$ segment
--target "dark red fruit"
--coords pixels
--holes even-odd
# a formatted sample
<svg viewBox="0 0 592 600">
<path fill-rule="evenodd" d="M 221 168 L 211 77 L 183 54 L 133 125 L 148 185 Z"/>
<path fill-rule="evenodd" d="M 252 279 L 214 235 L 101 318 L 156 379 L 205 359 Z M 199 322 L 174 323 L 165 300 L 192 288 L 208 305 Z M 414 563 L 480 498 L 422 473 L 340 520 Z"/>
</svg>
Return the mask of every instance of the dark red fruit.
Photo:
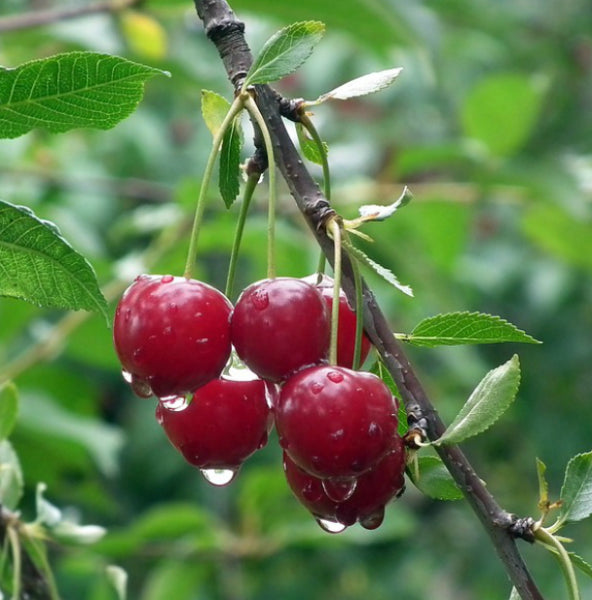
<svg viewBox="0 0 592 600">
<path fill-rule="evenodd" d="M 355 311 L 351 307 L 343 290 L 340 290 L 339 301 L 339 319 L 337 345 L 337 364 L 351 369 L 353 365 L 353 361 L 355 345 L 356 321 L 357 323 Z M 328 306 L 329 315 L 331 314 L 333 302 L 333 279 L 324 275 L 319 283 L 315 284 L 318 275 L 306 277 L 305 281 L 317 286 Z M 363 333 L 361 343 L 360 365 L 362 365 L 366 359 L 371 347 L 371 343 L 367 336 Z"/>
<path fill-rule="evenodd" d="M 196 391 L 189 405 L 181 410 L 167 407 L 167 402 L 159 402 L 156 411 L 156 417 L 171 442 L 181 453 L 189 463 L 201 469 L 221 469 L 236 470 L 247 457 L 266 444 L 268 431 L 272 423 L 271 413 L 268 402 L 268 395 L 274 392 L 270 385 L 259 379 L 244 381 L 221 378 L 212 381 Z"/>
<path fill-rule="evenodd" d="M 222 293 L 207 284 L 191 279 L 170 276 L 140 275 L 125 291 L 116 309 L 113 332 L 115 348 L 128 380 L 144 396 L 150 395 L 150 391 L 160 397 L 180 395 L 190 392 L 219 376 L 229 357 L 231 348 L 229 322 L 232 305 Z"/>
<path fill-rule="evenodd" d="M 338 478 L 358 476 L 373 467 L 389 451 L 392 438 L 397 434 L 398 410 L 397 403 L 387 386 L 376 376 L 366 372 L 355 371 L 345 368 L 324 365 L 303 370 L 294 375 L 284 384 L 275 407 L 275 420 L 281 445 L 296 464 L 309 473 L 321 478 Z"/>
<path fill-rule="evenodd" d="M 334 501 L 326 493 L 326 481 L 315 477 L 300 469 L 284 451 L 284 470 L 288 484 L 297 498 L 313 515 L 325 530 L 337 533 L 359 521 L 362 526 L 368 529 L 376 529 L 383 521 L 385 504 L 404 491 L 405 450 L 402 438 L 396 434 L 392 441 L 391 451 L 372 469 L 360 476 L 350 497 L 341 502 Z"/>
<path fill-rule="evenodd" d="M 280 381 L 301 368 L 317 364 L 326 358 L 329 342 L 330 323 L 325 303 L 317 288 L 299 279 L 287 278 L 276 278 L 255 283 L 245 289 L 237 301 L 231 320 L 231 331 L 232 341 L 237 353 L 247 366 L 261 378 L 271 381 Z"/>
</svg>

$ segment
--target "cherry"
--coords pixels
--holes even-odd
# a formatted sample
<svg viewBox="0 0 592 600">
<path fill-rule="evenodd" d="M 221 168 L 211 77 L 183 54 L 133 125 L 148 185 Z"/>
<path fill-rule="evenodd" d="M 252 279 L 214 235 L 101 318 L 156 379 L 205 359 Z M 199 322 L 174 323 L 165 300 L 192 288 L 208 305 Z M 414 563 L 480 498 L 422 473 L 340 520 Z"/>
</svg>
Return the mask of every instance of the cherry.
<svg viewBox="0 0 592 600">
<path fill-rule="evenodd" d="M 295 374 L 284 384 L 275 407 L 275 421 L 281 444 L 291 459 L 306 472 L 321 478 L 339 478 L 356 477 L 373 467 L 389 451 L 392 438 L 397 434 L 398 415 L 397 402 L 381 379 L 370 373 L 350 370 L 344 367 L 323 365 L 306 369 Z"/>
<path fill-rule="evenodd" d="M 190 392 L 219 376 L 227 361 L 231 351 L 229 318 L 233 307 L 222 293 L 207 284 L 191 279 L 166 275 L 140 275 L 125 291 L 115 311 L 113 335 L 115 347 L 127 379 L 140 396 L 147 397 L 152 393 L 160 397 L 181 395 Z"/>
<path fill-rule="evenodd" d="M 313 476 L 300 469 L 284 451 L 284 470 L 287 481 L 292 491 L 297 498 L 313 515 L 324 529 L 331 532 L 339 532 L 358 521 L 366 529 L 376 529 L 383 521 L 385 504 L 404 491 L 405 452 L 402 438 L 397 433 L 391 442 L 391 450 L 373 468 L 357 478 L 355 486 L 350 496 L 338 503 L 327 494 L 327 481 Z"/>
<path fill-rule="evenodd" d="M 273 386 L 259 379 L 244 381 L 221 377 L 196 390 L 189 405 L 177 407 L 166 402 L 159 402 L 156 411 L 156 417 L 171 442 L 181 453 L 189 463 L 201 469 L 224 469 L 236 471 L 244 460 L 267 443 L 268 431 L 272 424 L 272 419 L 267 396 L 275 394 Z"/>
<path fill-rule="evenodd" d="M 350 305 L 344 291 L 340 289 L 339 300 L 339 320 L 337 340 L 337 365 L 352 368 L 353 362 L 355 345 L 356 325 L 357 321 L 355 312 Z M 316 283 L 317 274 L 304 278 L 304 280 L 316 286 L 321 293 L 328 307 L 329 314 L 331 314 L 333 302 L 333 279 L 324 275 L 319 283 Z M 364 363 L 369 353 L 371 347 L 371 343 L 367 336 L 363 333 L 361 345 L 360 365 Z"/>
<path fill-rule="evenodd" d="M 243 291 L 236 304 L 231 320 L 231 331 L 232 341 L 237 353 L 247 366 L 261 378 L 271 381 L 281 381 L 300 368 L 317 364 L 325 358 L 328 351 L 330 324 L 325 302 L 316 288 L 300 279 L 288 278 L 266 279 L 251 285 Z"/>
</svg>

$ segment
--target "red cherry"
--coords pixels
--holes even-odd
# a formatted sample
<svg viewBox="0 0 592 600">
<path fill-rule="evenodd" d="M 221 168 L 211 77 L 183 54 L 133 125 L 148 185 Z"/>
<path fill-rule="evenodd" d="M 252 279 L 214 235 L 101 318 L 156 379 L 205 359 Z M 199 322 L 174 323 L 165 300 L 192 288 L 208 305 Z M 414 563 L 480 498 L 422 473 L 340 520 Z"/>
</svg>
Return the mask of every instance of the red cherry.
<svg viewBox="0 0 592 600">
<path fill-rule="evenodd" d="M 274 393 L 273 387 L 260 379 L 244 381 L 220 378 L 210 382 L 197 390 L 188 406 L 179 410 L 168 408 L 166 402 L 159 402 L 156 411 L 156 417 L 171 442 L 181 453 L 189 463 L 201 469 L 226 469 L 236 471 L 243 461 L 257 450 L 266 444 L 268 431 L 272 423 L 271 413 L 268 402 L 268 396 Z"/>
<path fill-rule="evenodd" d="M 325 302 L 316 288 L 300 279 L 286 278 L 276 278 L 255 283 L 245 289 L 237 301 L 231 320 L 231 330 L 232 342 L 239 356 L 252 371 L 262 378 L 271 381 L 280 381 L 301 368 L 317 364 L 325 359 L 328 348 L 330 324 Z"/>
<path fill-rule="evenodd" d="M 350 305 L 344 291 L 340 289 L 339 300 L 339 320 L 337 342 L 337 364 L 351 369 L 353 365 L 355 343 L 356 325 L 357 321 L 355 312 Z M 316 283 L 317 274 L 304 278 L 304 280 L 316 286 L 327 304 L 329 314 L 331 314 L 333 302 L 333 279 L 324 275 L 319 283 Z M 361 366 L 368 356 L 371 346 L 371 342 L 365 334 L 362 334 L 360 364 Z"/>
<path fill-rule="evenodd" d="M 398 415 L 397 403 L 387 386 L 375 375 L 343 368 L 324 365 L 303 370 L 294 375 L 284 384 L 275 407 L 275 421 L 281 444 L 293 461 L 305 471 L 320 478 L 339 478 L 356 477 L 373 467 L 390 450 L 391 440 L 397 433 Z"/>
<path fill-rule="evenodd" d="M 113 332 L 115 348 L 127 378 L 143 397 L 149 396 L 151 391 L 159 397 L 180 395 L 190 392 L 219 376 L 229 357 L 231 348 L 229 322 L 232 305 L 222 293 L 207 284 L 191 279 L 170 276 L 140 275 L 125 291 L 116 309 Z"/>
<path fill-rule="evenodd" d="M 366 529 L 374 529 L 382 523 L 385 505 L 395 497 L 400 495 L 404 490 L 405 453 L 403 439 L 396 434 L 392 441 L 391 451 L 373 468 L 358 478 L 353 492 L 345 501 L 337 502 L 329 497 L 326 492 L 326 481 L 308 474 L 297 466 L 284 451 L 284 470 L 287 481 L 292 491 L 297 498 L 313 515 L 324 529 L 331 532 L 339 532 L 358 521 Z"/>
</svg>

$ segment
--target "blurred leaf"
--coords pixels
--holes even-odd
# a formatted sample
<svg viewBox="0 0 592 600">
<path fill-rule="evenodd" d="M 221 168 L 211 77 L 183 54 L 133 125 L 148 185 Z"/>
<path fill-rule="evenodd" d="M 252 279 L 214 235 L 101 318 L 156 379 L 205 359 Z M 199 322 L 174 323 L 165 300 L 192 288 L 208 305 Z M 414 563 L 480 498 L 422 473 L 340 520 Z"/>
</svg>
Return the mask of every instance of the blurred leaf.
<svg viewBox="0 0 592 600">
<path fill-rule="evenodd" d="M 297 136 L 302 153 L 306 159 L 316 164 L 322 165 L 323 161 L 321 152 L 315 141 L 308 136 L 305 128 L 301 123 L 297 122 L 295 125 Z M 323 141 L 324 153 L 328 154 L 328 145 Z"/>
<path fill-rule="evenodd" d="M 83 256 L 77 253 L 57 231 L 52 223 L 39 219 L 28 209 L 0 201 L 0 269 L 2 273 L 0 280 L 0 295 L 8 296 L 22 299 L 43 307 L 56 307 L 76 310 L 81 309 L 101 312 L 108 321 L 106 301 L 99 288 L 93 269 Z"/>
<path fill-rule="evenodd" d="M 438 315 L 425 319 L 418 324 L 409 335 L 405 334 L 397 335 L 400 339 L 418 346 L 434 347 L 444 345 L 477 344 L 511 342 L 536 343 L 540 342 L 507 321 L 497 316 L 475 312 L 454 312 Z"/>
<path fill-rule="evenodd" d="M 0 386 L 0 441 L 10 436 L 10 434 L 15 424 L 18 414 L 18 396 L 16 386 L 11 382 L 6 382 Z"/>
<path fill-rule="evenodd" d="M 569 554 L 572 564 L 588 577 L 592 579 L 592 566 L 580 556 L 574 553 L 570 552 Z"/>
<path fill-rule="evenodd" d="M 458 500 L 464 497 L 462 493 L 439 457 L 433 456 L 418 456 L 417 461 L 418 469 L 409 468 L 408 474 L 415 486 L 424 494 L 434 499 L 443 500 Z"/>
<path fill-rule="evenodd" d="M 127 586 L 128 576 L 126 571 L 118 565 L 109 565 L 105 568 L 105 572 L 108 579 L 117 593 L 118 600 L 126 600 L 127 594 Z"/>
<path fill-rule="evenodd" d="M 538 203 L 525 212 L 522 221 L 522 226 L 526 235 L 534 243 L 547 252 L 571 265 L 588 269 L 592 269 L 592 246 L 591 223 L 587 220 L 577 220 L 559 207 Z"/>
<path fill-rule="evenodd" d="M 558 519 L 559 523 L 571 522 L 583 520 L 592 514 L 592 452 L 575 455 L 568 463 L 560 496 L 562 502 Z"/>
<path fill-rule="evenodd" d="M 131 114 L 141 100 L 146 80 L 163 71 L 113 56 L 88 52 L 71 52 L 29 62 L 14 69 L 0 69 L 0 138 L 15 138 L 37 128 L 44 128 L 53 133 L 58 133 L 81 127 L 109 129 Z"/>
<path fill-rule="evenodd" d="M 478 83 L 470 92 L 466 98 L 462 113 L 462 120 L 466 136 L 482 141 L 493 155 L 507 156 L 513 154 L 523 146 L 530 136 L 538 118 L 541 106 L 542 96 L 529 77 L 518 73 L 498 73 L 487 77 Z"/>
<path fill-rule="evenodd" d="M 132 10 L 127 10 L 119 14 L 122 29 L 127 42 L 131 50 L 136 54 L 144 58 L 151 60 L 162 60 L 166 57 L 168 43 L 166 31 L 156 19 L 147 14 Z"/>
<path fill-rule="evenodd" d="M 442 436 L 432 443 L 437 445 L 458 443 L 488 429 L 506 410 L 515 399 L 520 380 L 520 368 L 518 356 L 514 355 L 509 361 L 488 373 L 475 389 L 461 410 Z"/>
<path fill-rule="evenodd" d="M 364 205 L 359 207 L 359 213 L 362 218 L 378 222 L 383 221 L 390 217 L 400 208 L 404 207 L 412 200 L 413 196 L 411 192 L 407 186 L 405 186 L 399 198 L 390 204 L 386 205 L 378 205 L 374 204 L 370 205 Z"/>
<path fill-rule="evenodd" d="M 198 565 L 173 559 L 163 561 L 150 573 L 139 599 L 142 600 L 165 600 L 173 598 L 176 600 L 193 600 L 196 596 L 196 592 L 200 587 L 199 583 L 203 576 Z"/>
<path fill-rule="evenodd" d="M 213 137 L 217 134 L 225 118 L 231 107 L 231 103 L 222 96 L 214 92 L 207 90 L 202 90 L 201 95 L 202 100 L 201 104 L 202 116 L 207 126 Z"/>
<path fill-rule="evenodd" d="M 548 483 L 545 475 L 547 466 L 540 459 L 536 458 L 537 474 L 538 481 L 539 487 L 539 506 L 544 507 L 548 503 L 549 499 L 548 493 L 549 489 Z"/>
<path fill-rule="evenodd" d="M 236 117 L 233 121 L 224 134 L 220 153 L 219 176 L 219 189 L 227 209 L 230 208 L 238 196 L 240 188 L 240 155 L 242 143 L 242 130 L 240 117 Z"/>
<path fill-rule="evenodd" d="M 332 99 L 345 100 L 377 92 L 391 85 L 395 80 L 402 70 L 402 68 L 394 68 L 371 73 L 352 80 L 322 95 L 314 101 L 304 103 L 307 105 L 317 105 Z"/>
<path fill-rule="evenodd" d="M 57 507 L 44 498 L 44 494 L 47 489 L 47 485 L 41 482 L 37 484 L 36 491 L 36 522 L 40 523 L 50 528 L 55 526 L 62 520 L 62 511 Z"/>
<path fill-rule="evenodd" d="M 10 510 L 15 510 L 19 504 L 23 491 L 23 477 L 19 460 L 12 446 L 6 439 L 0 442 L 0 504 Z"/>
<path fill-rule="evenodd" d="M 278 80 L 292 73 L 305 62 L 321 39 L 325 30 L 324 23 L 317 21 L 302 21 L 290 25 L 277 32 L 266 42 L 251 67 L 246 78 L 245 85 L 264 84 Z"/>
</svg>

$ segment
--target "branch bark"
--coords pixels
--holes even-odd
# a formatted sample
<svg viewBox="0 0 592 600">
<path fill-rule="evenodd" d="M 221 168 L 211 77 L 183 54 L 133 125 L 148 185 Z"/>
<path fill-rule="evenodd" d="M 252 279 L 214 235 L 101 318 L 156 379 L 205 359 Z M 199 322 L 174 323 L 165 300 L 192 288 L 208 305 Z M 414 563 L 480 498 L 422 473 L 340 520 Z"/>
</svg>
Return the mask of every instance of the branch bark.
<svg viewBox="0 0 592 600">
<path fill-rule="evenodd" d="M 435 448 L 488 534 L 512 582 L 523 600 L 544 600 L 517 549 L 515 541 L 517 536 L 532 541 L 517 524 L 524 522 L 503 509 L 487 489 L 459 447 L 452 445 Z M 303 214 L 313 234 L 329 262 L 333 265 L 333 243 L 324 229 L 324 222 L 334 212 L 318 186 L 304 165 L 284 126 L 280 101 L 277 94 L 267 86 L 256 86 L 256 101 L 269 129 L 278 166 L 298 207 Z M 363 290 L 365 330 L 395 381 L 412 422 L 425 431 L 430 441 L 439 438 L 446 429 L 427 395 L 379 306 L 373 293 L 364 282 Z M 211 41 L 216 45 L 230 80 L 237 89 L 242 82 L 253 58 L 244 38 L 244 25 L 238 20 L 225 0 L 194 0 L 198 14 Z M 350 300 L 355 299 L 354 280 L 350 259 L 344 254 L 342 284 Z"/>
</svg>

